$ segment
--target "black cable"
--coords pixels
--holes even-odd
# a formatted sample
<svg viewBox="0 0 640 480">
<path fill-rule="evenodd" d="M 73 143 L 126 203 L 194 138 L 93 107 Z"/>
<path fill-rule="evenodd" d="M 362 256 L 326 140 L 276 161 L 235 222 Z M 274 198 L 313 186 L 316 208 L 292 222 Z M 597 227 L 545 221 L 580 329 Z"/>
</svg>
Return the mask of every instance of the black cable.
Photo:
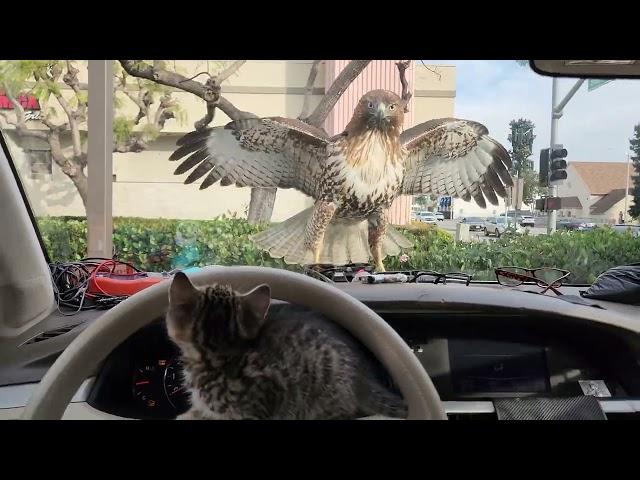
<svg viewBox="0 0 640 480">
<path fill-rule="evenodd" d="M 95 257 L 73 262 L 58 262 L 49 264 L 53 288 L 58 311 L 63 315 L 67 316 L 74 315 L 81 311 L 96 309 L 105 309 L 112 308 L 129 296 L 114 296 L 101 293 L 88 293 L 89 283 L 93 271 L 106 261 L 114 261 L 114 270 L 117 265 L 126 265 L 138 273 L 144 273 L 131 264 L 117 260 Z"/>
</svg>

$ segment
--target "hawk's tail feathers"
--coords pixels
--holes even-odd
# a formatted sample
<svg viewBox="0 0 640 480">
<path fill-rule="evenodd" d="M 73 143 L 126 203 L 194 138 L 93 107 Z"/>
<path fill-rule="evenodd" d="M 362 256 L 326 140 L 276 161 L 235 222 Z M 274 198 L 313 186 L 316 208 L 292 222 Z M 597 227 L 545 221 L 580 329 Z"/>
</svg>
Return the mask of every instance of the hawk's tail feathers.
<svg viewBox="0 0 640 480">
<path fill-rule="evenodd" d="M 320 256 L 320 263 L 325 264 L 342 265 L 350 263 L 368 263 L 372 257 L 368 243 L 368 225 L 366 220 L 334 219 L 330 224 L 325 233 L 322 252 Z M 305 230 L 313 211 L 313 207 L 303 211 L 281 223 L 251 237 L 255 244 L 275 258 L 283 258 L 286 263 L 293 264 L 308 265 L 314 263 L 313 253 L 304 247 Z M 401 248 L 410 248 L 413 244 L 392 227 L 388 226 L 383 246 L 384 255 L 398 255 Z"/>
</svg>

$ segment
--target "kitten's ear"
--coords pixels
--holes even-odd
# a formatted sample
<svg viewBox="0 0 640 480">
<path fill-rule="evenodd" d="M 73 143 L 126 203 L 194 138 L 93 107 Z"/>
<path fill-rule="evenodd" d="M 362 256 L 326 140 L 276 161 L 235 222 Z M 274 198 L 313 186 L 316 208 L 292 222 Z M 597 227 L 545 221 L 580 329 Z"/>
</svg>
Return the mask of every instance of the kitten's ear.
<svg viewBox="0 0 640 480">
<path fill-rule="evenodd" d="M 175 274 L 169 289 L 169 306 L 166 318 L 167 329 L 170 337 L 175 341 L 189 341 L 191 336 L 190 329 L 193 322 L 193 318 L 192 311 L 197 302 L 199 291 L 184 273 L 180 272 Z"/>
<path fill-rule="evenodd" d="M 256 287 L 248 293 L 244 294 L 242 298 L 243 314 L 239 320 L 239 327 L 240 333 L 243 337 L 248 339 L 255 338 L 264 323 L 270 304 L 271 297 L 270 292 L 270 286 L 263 284 Z"/>
<path fill-rule="evenodd" d="M 175 306 L 185 305 L 191 303 L 197 299 L 199 291 L 191 282 L 187 276 L 187 275 L 182 272 L 177 272 L 174 276 L 169 291 L 169 297 L 170 305 Z"/>
</svg>

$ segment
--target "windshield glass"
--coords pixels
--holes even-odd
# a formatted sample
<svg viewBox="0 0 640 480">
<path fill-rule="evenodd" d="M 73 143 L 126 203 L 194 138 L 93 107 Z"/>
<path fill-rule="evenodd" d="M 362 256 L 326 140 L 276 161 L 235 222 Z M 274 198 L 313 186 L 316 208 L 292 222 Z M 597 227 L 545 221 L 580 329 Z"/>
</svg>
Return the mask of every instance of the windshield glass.
<svg viewBox="0 0 640 480">
<path fill-rule="evenodd" d="M 389 270 L 419 269 L 472 274 L 474 280 L 496 280 L 494 268 L 504 265 L 532 268 L 547 266 L 571 271 L 570 283 L 589 283 L 611 266 L 640 261 L 640 239 L 630 230 L 610 228 L 617 223 L 635 224 L 640 213 L 638 165 L 640 150 L 640 81 L 618 80 L 596 84 L 585 83 L 563 109 L 557 142 L 567 149 L 567 178 L 556 185 L 560 201 L 555 222 L 535 204 L 550 193 L 540 186 L 540 152 L 550 145 L 552 80 L 515 61 L 408 61 L 401 70 L 394 60 L 358 61 L 234 61 L 212 60 L 115 61 L 102 66 L 84 60 L 0 61 L 0 127 L 26 191 L 51 261 L 66 262 L 87 257 L 116 257 L 144 271 L 163 272 L 208 265 L 258 265 L 304 271 L 304 266 L 366 263 Z M 412 144 L 412 155 L 402 156 L 403 130 L 433 120 L 454 117 L 484 124 L 491 140 L 465 121 L 459 138 L 473 137 L 476 150 L 465 156 L 445 141 L 441 155 L 429 151 L 429 134 Z M 100 133 L 88 128 L 90 71 L 112 77 L 114 91 L 95 93 L 110 102 L 112 148 L 92 158 L 89 140 Z M 345 94 L 336 101 L 324 96 L 344 68 L 359 69 L 358 80 L 345 87 Z M 463 239 L 456 224 L 462 221 L 518 225 L 497 236 L 475 228 Z M 382 133 L 397 132 L 398 149 L 387 149 Z M 573 87 L 576 79 L 559 79 L 560 99 Z M 511 178 L 521 191 L 503 186 Z M 368 94 L 380 88 L 394 93 Z M 534 218 L 520 228 L 524 216 Z M 490 169 L 480 162 L 491 157 Z"/>
</svg>

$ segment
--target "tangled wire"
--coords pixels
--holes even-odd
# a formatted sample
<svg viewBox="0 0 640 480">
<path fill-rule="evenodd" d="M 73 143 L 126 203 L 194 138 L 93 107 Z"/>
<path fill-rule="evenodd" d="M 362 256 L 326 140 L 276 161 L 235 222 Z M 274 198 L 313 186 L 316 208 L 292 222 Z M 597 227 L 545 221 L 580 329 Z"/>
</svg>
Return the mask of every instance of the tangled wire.
<svg viewBox="0 0 640 480">
<path fill-rule="evenodd" d="M 129 297 L 127 296 L 114 296 L 103 291 L 94 280 L 97 272 L 113 274 L 129 275 L 141 273 L 141 271 L 132 265 L 121 261 L 104 258 L 88 258 L 75 262 L 58 262 L 49 264 L 58 311 L 65 316 L 72 315 L 84 310 L 101 309 L 109 309 Z"/>
</svg>

